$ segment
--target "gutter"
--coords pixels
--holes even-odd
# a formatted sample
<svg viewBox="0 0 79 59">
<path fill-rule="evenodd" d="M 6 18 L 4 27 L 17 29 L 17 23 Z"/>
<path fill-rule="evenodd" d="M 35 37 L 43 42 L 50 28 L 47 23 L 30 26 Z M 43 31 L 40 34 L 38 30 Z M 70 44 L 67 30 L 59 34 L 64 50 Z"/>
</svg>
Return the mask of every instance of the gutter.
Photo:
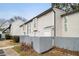
<svg viewBox="0 0 79 59">
<path fill-rule="evenodd" d="M 56 13 L 54 9 L 53 8 L 54 16 L 54 45 L 55 47 L 55 43 L 56 35 Z"/>
</svg>

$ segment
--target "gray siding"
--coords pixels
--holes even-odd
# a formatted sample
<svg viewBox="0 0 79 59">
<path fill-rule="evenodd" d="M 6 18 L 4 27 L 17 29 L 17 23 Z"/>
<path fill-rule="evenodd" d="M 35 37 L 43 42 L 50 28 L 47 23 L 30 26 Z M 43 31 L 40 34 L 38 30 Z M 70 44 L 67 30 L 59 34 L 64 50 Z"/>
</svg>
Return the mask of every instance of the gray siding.
<svg viewBox="0 0 79 59">
<path fill-rule="evenodd" d="M 57 37 L 55 40 L 55 46 L 57 47 L 66 49 L 74 51 L 79 51 L 79 37 Z"/>
<path fill-rule="evenodd" d="M 40 44 L 39 46 L 40 41 L 38 37 L 33 37 L 33 48 L 36 52 L 40 53 Z"/>
<path fill-rule="evenodd" d="M 67 49 L 73 51 L 79 51 L 79 37 L 58 37 L 54 40 L 56 41 L 54 41 L 53 37 L 34 37 L 24 36 L 20 36 L 20 43 L 25 42 L 23 43 L 30 44 L 32 45 L 34 50 L 39 53 L 41 53 L 46 51 L 54 47 L 55 46 L 61 48 Z M 54 44 L 54 42 L 55 42 L 55 43 Z"/>
<path fill-rule="evenodd" d="M 50 49 L 54 46 L 54 40 L 51 40 L 54 38 L 50 37 L 35 37 L 33 40 L 33 47 L 36 52 L 41 53 L 46 51 Z M 52 43 L 53 41 L 53 45 Z"/>
<path fill-rule="evenodd" d="M 31 40 L 29 36 L 20 36 L 20 43 L 22 43 L 31 44 Z"/>
</svg>

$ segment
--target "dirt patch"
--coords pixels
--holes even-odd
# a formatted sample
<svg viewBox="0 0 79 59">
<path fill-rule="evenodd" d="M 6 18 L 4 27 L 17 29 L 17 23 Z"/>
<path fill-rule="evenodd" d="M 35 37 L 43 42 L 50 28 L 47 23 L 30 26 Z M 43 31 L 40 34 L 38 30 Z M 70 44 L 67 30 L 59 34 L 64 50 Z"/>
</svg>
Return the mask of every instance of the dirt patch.
<svg viewBox="0 0 79 59">
<path fill-rule="evenodd" d="M 4 41 L 0 41 L 0 47 L 5 47 L 15 45 L 18 43 L 14 43 L 13 40 L 2 40 Z"/>
</svg>

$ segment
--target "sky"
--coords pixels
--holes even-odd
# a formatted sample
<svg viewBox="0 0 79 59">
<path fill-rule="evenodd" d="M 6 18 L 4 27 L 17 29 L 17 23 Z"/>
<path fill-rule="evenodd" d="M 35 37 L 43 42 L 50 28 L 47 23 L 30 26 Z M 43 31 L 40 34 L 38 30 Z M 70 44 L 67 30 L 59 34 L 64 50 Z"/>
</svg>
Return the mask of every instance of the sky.
<svg viewBox="0 0 79 59">
<path fill-rule="evenodd" d="M 20 16 L 26 18 L 28 20 L 39 14 L 44 11 L 51 7 L 51 4 L 49 3 L 0 3 L 0 18 L 4 18 L 7 19 L 11 18 L 15 16 Z"/>
</svg>

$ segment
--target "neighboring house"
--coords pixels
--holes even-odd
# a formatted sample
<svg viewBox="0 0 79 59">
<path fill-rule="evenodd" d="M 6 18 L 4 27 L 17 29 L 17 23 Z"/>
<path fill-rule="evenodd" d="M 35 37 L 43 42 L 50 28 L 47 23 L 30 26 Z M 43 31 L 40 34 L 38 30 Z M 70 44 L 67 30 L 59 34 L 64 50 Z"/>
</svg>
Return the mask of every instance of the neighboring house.
<svg viewBox="0 0 79 59">
<path fill-rule="evenodd" d="M 22 28 L 18 27 L 26 21 L 26 19 L 18 16 L 16 17 L 10 18 L 10 20 L 5 21 L 1 26 L 1 28 L 5 28 L 1 31 L 7 35 L 11 36 L 16 39 L 20 37 L 19 36 L 23 35 L 23 30 L 20 29 Z M 7 25 L 7 26 L 6 27 L 6 25 Z"/>
<path fill-rule="evenodd" d="M 2 32 L 0 30 L 0 40 L 1 38 Z"/>
<path fill-rule="evenodd" d="M 2 33 L 2 31 L 0 31 L 0 40 L 6 39 L 5 38 L 5 34 Z"/>
<path fill-rule="evenodd" d="M 19 26 L 25 22 L 22 20 L 18 20 L 20 19 L 16 20 L 11 24 L 10 35 L 13 36 L 18 36 L 23 35 L 23 32 Z"/>
<path fill-rule="evenodd" d="M 6 28 L 4 29 L 1 31 L 6 34 L 10 34 L 11 24 Z"/>
<path fill-rule="evenodd" d="M 1 24 L 1 28 L 4 29 L 8 28 L 10 24 L 9 21 L 10 20 L 7 20 Z"/>
<path fill-rule="evenodd" d="M 23 42 L 26 42 L 26 44 L 29 39 L 29 41 L 28 43 L 32 42 L 31 43 L 32 45 L 34 50 L 38 52 L 39 53 L 40 53 L 44 52 L 54 47 L 57 47 L 66 49 L 74 51 L 79 51 L 79 28 L 78 23 L 79 25 L 78 21 L 79 23 L 79 11 L 75 11 L 67 13 L 64 11 L 60 9 L 54 8 L 49 8 L 49 9 L 38 15 L 33 18 L 20 26 L 22 30 L 23 29 L 24 31 L 26 36 L 24 39 L 24 41 L 23 41 L 22 37 L 20 40 Z M 27 38 L 27 36 L 28 36 L 30 37 Z"/>
<path fill-rule="evenodd" d="M 7 20 L 3 22 L 0 27 L 2 28 L 2 32 L 6 34 L 9 34 L 10 32 L 11 22 L 12 24 L 11 20 Z"/>
</svg>

